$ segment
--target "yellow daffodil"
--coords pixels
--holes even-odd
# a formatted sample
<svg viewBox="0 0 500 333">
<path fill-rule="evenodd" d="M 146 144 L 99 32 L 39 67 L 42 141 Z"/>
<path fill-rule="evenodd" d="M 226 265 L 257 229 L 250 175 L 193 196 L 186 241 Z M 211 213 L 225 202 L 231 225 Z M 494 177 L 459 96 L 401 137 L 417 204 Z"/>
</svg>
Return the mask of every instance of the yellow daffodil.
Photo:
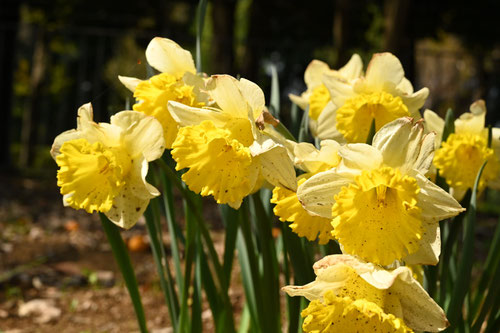
<svg viewBox="0 0 500 333">
<path fill-rule="evenodd" d="M 305 111 L 308 110 L 310 128 L 313 135 L 321 139 L 338 139 L 331 134 L 335 134 L 331 129 L 331 112 L 335 109 L 331 101 L 330 93 L 322 81 L 324 75 L 330 75 L 349 82 L 359 77 L 362 73 L 363 64 L 359 55 L 354 54 L 346 65 L 338 70 L 330 69 L 327 64 L 319 60 L 313 60 L 306 69 L 303 77 L 308 89 L 299 96 L 290 93 L 289 98 L 302 109 Z"/>
<path fill-rule="evenodd" d="M 311 241 L 318 239 L 320 244 L 326 244 L 329 240 L 333 238 L 331 234 L 332 227 L 329 219 L 309 214 L 302 206 L 299 201 L 296 192 L 282 187 L 277 186 L 273 190 L 271 201 L 275 206 L 273 210 L 275 214 L 283 222 L 287 221 L 291 222 L 290 229 L 301 237 L 305 237 Z M 340 146 L 336 141 L 330 140 L 323 140 L 321 143 L 321 150 L 316 149 L 312 144 L 306 143 L 289 143 L 293 148 L 294 162 L 296 166 L 306 172 L 297 178 L 297 185 L 299 186 L 316 173 L 327 170 L 336 166 L 340 163 L 340 158 L 337 152 Z"/>
<path fill-rule="evenodd" d="M 367 332 L 406 332 L 421 331 L 438 332 L 444 330 L 449 324 L 443 311 L 432 299 L 417 281 L 413 277 L 410 269 L 402 266 L 392 270 L 386 270 L 371 263 L 363 262 L 350 255 L 331 255 L 324 258 L 315 263 L 313 267 L 316 275 L 315 281 L 303 286 L 287 286 L 282 289 L 291 296 L 303 296 L 312 302 L 302 313 L 304 318 L 303 328 L 304 332 L 340 332 L 344 333 Z"/>
<path fill-rule="evenodd" d="M 424 88 L 414 93 L 412 85 L 404 76 L 403 68 L 399 60 L 393 55 L 389 53 L 380 53 L 373 56 L 367 68 L 365 76 L 352 81 L 344 80 L 336 76 L 328 75 L 323 76 L 323 83 L 328 88 L 333 104 L 337 107 L 329 114 L 333 122 L 330 127 L 335 133 L 334 138 L 340 137 L 350 143 L 366 142 L 374 118 L 376 131 L 386 124 L 398 118 L 408 116 L 419 119 L 420 115 L 418 110 L 422 107 L 428 95 L 428 89 Z"/>
<path fill-rule="evenodd" d="M 78 111 L 77 128 L 64 132 L 56 137 L 52 147 L 51 154 L 59 167 L 57 177 L 64 205 L 77 209 L 84 209 L 90 213 L 96 211 L 103 212 L 113 222 L 121 227 L 128 229 L 134 225 L 145 210 L 151 198 L 159 195 L 158 190 L 146 182 L 145 178 L 148 171 L 148 162 L 152 161 L 161 157 L 165 146 L 161 124 L 154 118 L 135 111 L 122 111 L 111 117 L 110 123 L 94 123 L 91 104 L 85 104 Z"/>
<path fill-rule="evenodd" d="M 455 132 L 449 136 L 445 142 L 441 142 L 444 125 L 444 120 L 431 110 L 426 110 L 423 114 L 429 129 L 437 133 L 435 144 L 437 148 L 434 159 L 434 164 L 441 176 L 445 178 L 455 198 L 461 199 L 469 188 L 473 187 L 476 176 L 482 164 L 487 161 L 486 165 L 479 183 L 479 191 L 483 190 L 487 186 L 498 189 L 500 188 L 500 128 L 492 128 L 492 145 L 488 148 L 488 130 L 485 126 L 486 107 L 483 99 L 471 104 L 470 112 L 462 114 L 455 122 Z"/>
<path fill-rule="evenodd" d="M 177 134 L 178 127 L 177 123 L 173 120 L 167 108 L 168 101 L 176 101 L 189 106 L 200 107 L 208 105 L 208 96 L 204 91 L 205 80 L 200 76 L 196 75 L 196 71 L 193 59 L 190 52 L 181 48 L 178 44 L 171 40 L 164 38 L 155 37 L 149 44 L 146 50 L 146 57 L 149 64 L 161 73 L 152 77 L 148 80 L 142 80 L 130 77 L 119 76 L 120 81 L 130 90 L 134 93 L 134 96 L 138 102 L 133 107 L 134 110 L 157 118 L 163 126 L 164 135 L 166 146 L 169 150 Z"/>
<path fill-rule="evenodd" d="M 304 182 L 297 190 L 298 198 L 306 210 L 315 215 L 331 219 L 333 228 L 332 234 L 340 243 L 344 253 L 356 255 L 367 261 L 383 265 L 389 265 L 395 260 L 403 260 L 412 264 L 437 264 L 440 251 L 440 242 L 439 221 L 456 215 L 464 210 L 453 197 L 425 177 L 432 161 L 434 148 L 434 133 L 424 134 L 422 121 L 415 122 L 410 118 L 400 118 L 384 126 L 374 136 L 372 145 L 362 144 L 349 144 L 340 147 L 338 152 L 342 159 L 338 167 L 316 174 Z"/>
<path fill-rule="evenodd" d="M 181 127 L 173 146 L 172 155 L 177 163 L 177 170 L 188 168 L 187 172 L 183 174 L 182 178 L 191 190 L 205 196 L 212 195 L 218 203 L 227 203 L 235 208 L 239 207 L 244 197 L 259 189 L 264 179 L 275 186 L 279 186 L 296 191 L 295 171 L 284 144 L 284 140 L 267 122 L 270 116 L 265 109 L 264 93 L 256 84 L 244 79 L 238 80 L 225 74 L 211 77 L 207 84 L 208 92 L 219 108 L 196 108 L 172 101 L 169 102 L 169 109 L 172 116 Z"/>
</svg>

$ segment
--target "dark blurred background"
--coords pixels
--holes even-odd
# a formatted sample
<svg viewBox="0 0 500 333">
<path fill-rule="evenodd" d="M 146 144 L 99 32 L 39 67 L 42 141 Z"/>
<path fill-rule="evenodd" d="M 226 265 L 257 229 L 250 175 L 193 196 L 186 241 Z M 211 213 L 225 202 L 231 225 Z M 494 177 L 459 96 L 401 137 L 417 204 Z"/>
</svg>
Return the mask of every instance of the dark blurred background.
<svg viewBox="0 0 500 333">
<path fill-rule="evenodd" d="M 203 70 L 209 74 L 224 73 L 242 76 L 257 82 L 268 95 L 270 84 L 270 64 L 276 64 L 279 73 L 282 96 L 282 115 L 286 124 L 290 105 L 287 93 L 304 91 L 303 72 L 312 59 L 325 60 L 333 69 L 342 66 L 354 52 L 360 53 L 366 65 L 373 52 L 391 51 L 401 59 L 407 76 L 417 89 L 426 86 L 432 91 L 425 106 L 443 114 L 450 106 L 458 113 L 465 112 L 472 101 L 483 97 L 487 102 L 489 123 L 496 124 L 499 118 L 500 92 L 500 30 L 498 20 L 500 1 L 369 0 L 303 1 L 275 0 L 214 0 L 209 2 L 203 37 Z M 0 8 L 0 166 L 6 173 L 36 174 L 45 169 L 54 176 L 55 165 L 47 152 L 55 136 L 65 130 L 75 127 L 76 112 L 81 103 L 93 102 L 96 120 L 107 121 L 109 115 L 123 109 L 131 95 L 118 83 L 117 74 L 146 78 L 144 50 L 153 36 L 167 37 L 194 52 L 197 1 L 123 0 L 1 0 Z"/>
</svg>

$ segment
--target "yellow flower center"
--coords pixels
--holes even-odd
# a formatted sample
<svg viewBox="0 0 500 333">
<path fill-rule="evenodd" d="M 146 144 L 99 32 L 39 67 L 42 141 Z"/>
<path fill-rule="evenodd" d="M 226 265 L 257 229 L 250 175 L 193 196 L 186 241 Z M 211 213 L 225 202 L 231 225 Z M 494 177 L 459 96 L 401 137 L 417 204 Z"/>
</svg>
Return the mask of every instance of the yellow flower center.
<svg viewBox="0 0 500 333">
<path fill-rule="evenodd" d="M 365 93 L 349 99 L 336 112 L 337 129 L 344 137 L 349 142 L 366 142 L 373 119 L 375 119 L 375 126 L 377 131 L 386 124 L 398 118 L 410 115 L 407 107 L 399 96 L 394 96 L 386 92 Z"/>
<path fill-rule="evenodd" d="M 473 187 L 479 169 L 484 162 L 488 160 L 479 183 L 479 189 L 483 190 L 488 181 L 495 180 L 498 176 L 500 169 L 500 164 L 498 158 L 492 149 L 487 147 L 487 140 L 484 136 L 469 134 L 457 134 L 455 133 L 450 135 L 440 148 L 436 150 L 434 158 L 434 164 L 449 185 L 455 188 L 463 190 Z"/>
<path fill-rule="evenodd" d="M 113 200 L 125 183 L 125 179 L 131 167 L 132 163 L 131 159 L 128 153 L 117 147 L 106 147 L 99 142 L 91 144 L 85 139 L 77 139 L 64 142 L 60 149 L 60 155 L 57 156 L 56 161 L 59 167 L 57 175 L 58 181 L 58 185 L 61 189 L 61 194 L 65 195 L 65 201 L 72 207 L 76 209 L 84 209 L 91 214 L 94 211 L 107 212 L 112 208 Z"/>
<path fill-rule="evenodd" d="M 273 195 L 270 202 L 276 204 L 273 210 L 275 214 L 283 222 L 287 221 L 291 222 L 290 227 L 299 237 L 306 237 L 309 241 L 314 241 L 319 238 L 318 244 L 326 244 L 329 240 L 334 238 L 331 235 L 332 227 L 329 219 L 310 215 L 303 207 L 299 201 L 296 192 L 280 187 L 275 187 L 273 190 Z M 298 178 L 297 186 L 299 186 L 305 182 L 305 180 L 313 174 L 305 174 Z"/>
<path fill-rule="evenodd" d="M 381 168 L 369 171 L 364 171 L 356 177 L 355 182 L 343 188 L 335 197 L 336 202 L 331 210 L 335 219 L 331 222 L 334 228 L 332 233 L 339 241 L 344 248 L 345 253 L 357 255 L 367 261 L 387 266 L 397 259 L 401 259 L 408 255 L 417 251 L 423 232 L 421 217 L 421 210 L 418 206 L 417 197 L 420 190 L 415 179 L 408 176 L 402 176 L 399 170 L 388 167 Z"/>
<path fill-rule="evenodd" d="M 165 73 L 153 76 L 149 79 L 138 84 L 134 92 L 134 96 L 139 102 L 133 106 L 133 110 L 141 112 L 154 117 L 159 120 L 163 127 L 166 144 L 166 148 L 170 148 L 177 134 L 177 124 L 171 116 L 167 108 L 168 101 L 176 101 L 189 106 L 198 107 L 204 106 L 204 103 L 196 101 L 196 96 L 194 92 L 194 87 L 189 85 L 184 84 L 182 78 L 178 80 L 175 76 Z"/>
<path fill-rule="evenodd" d="M 328 291 L 324 294 L 323 301 L 317 300 L 312 301 L 306 309 L 301 314 L 304 318 L 303 328 L 304 332 L 327 333 L 338 333 L 336 332 L 348 333 L 369 332 L 400 333 L 413 332 L 410 328 L 406 326 L 403 320 L 391 314 L 387 314 L 376 304 L 364 299 L 358 299 L 354 300 L 349 297 L 339 297 L 335 295 L 333 291 Z"/>
<path fill-rule="evenodd" d="M 250 122 L 246 119 L 234 119 L 227 124 L 225 128 L 218 128 L 210 121 L 203 121 L 200 125 L 182 127 L 173 145 L 172 155 L 177 163 L 176 169 L 190 168 L 182 177 L 191 190 L 204 196 L 213 195 L 218 203 L 234 203 L 239 202 L 252 191 L 259 171 L 258 165 L 252 157 L 248 147 L 253 141 Z"/>
<path fill-rule="evenodd" d="M 326 86 L 322 84 L 314 88 L 309 98 L 309 117 L 314 120 L 317 120 L 326 105 L 330 100 L 330 94 Z"/>
</svg>

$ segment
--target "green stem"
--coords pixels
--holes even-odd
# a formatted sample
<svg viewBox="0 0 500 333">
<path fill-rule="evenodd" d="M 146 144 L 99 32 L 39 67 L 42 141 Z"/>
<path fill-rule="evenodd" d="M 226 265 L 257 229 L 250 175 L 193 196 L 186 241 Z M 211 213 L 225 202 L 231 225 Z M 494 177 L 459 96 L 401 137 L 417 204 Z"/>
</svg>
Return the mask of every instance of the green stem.
<svg viewBox="0 0 500 333">
<path fill-rule="evenodd" d="M 147 329 L 144 311 L 142 304 L 137 282 L 127 249 L 117 226 L 110 221 L 104 214 L 99 213 L 103 228 L 111 247 L 112 252 L 124 279 L 127 288 L 134 308 L 139 328 L 142 333 L 147 333 Z"/>
</svg>

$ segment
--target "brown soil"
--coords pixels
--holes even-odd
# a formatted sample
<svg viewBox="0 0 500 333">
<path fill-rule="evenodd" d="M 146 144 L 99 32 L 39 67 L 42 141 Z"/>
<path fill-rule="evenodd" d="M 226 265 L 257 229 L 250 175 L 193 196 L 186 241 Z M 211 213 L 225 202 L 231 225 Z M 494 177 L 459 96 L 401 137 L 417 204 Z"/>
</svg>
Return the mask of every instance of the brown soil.
<svg viewBox="0 0 500 333">
<path fill-rule="evenodd" d="M 49 178 L 45 181 L 0 176 L 0 265 L 0 332 L 22 333 L 41 332 L 137 332 L 138 328 L 131 303 L 97 216 L 63 207 L 54 178 Z M 149 331 L 154 332 L 171 332 L 168 313 L 158 281 L 151 252 L 147 250 L 131 253 L 145 309 Z M 48 300 L 61 310 L 61 316 L 47 323 L 39 323 L 35 315 L 21 317 L 18 313 L 20 305 L 34 299 Z M 240 312 L 244 293 L 240 286 L 230 292 L 235 312 Z M 147 234 L 143 223 L 139 222 L 137 226 L 121 233 L 125 240 L 134 236 Z M 205 304 L 202 315 L 205 332 L 213 331 L 212 315 Z M 215 231 L 213 237 L 218 251 L 223 249 L 223 231 Z M 113 276 L 103 281 L 91 283 L 92 278 L 102 273 Z M 240 279 L 236 266 L 232 279 Z M 235 285 L 241 286 L 241 281 L 236 281 Z M 165 234 L 165 242 L 169 241 Z M 208 218 L 216 219 L 215 215 Z"/>
</svg>

